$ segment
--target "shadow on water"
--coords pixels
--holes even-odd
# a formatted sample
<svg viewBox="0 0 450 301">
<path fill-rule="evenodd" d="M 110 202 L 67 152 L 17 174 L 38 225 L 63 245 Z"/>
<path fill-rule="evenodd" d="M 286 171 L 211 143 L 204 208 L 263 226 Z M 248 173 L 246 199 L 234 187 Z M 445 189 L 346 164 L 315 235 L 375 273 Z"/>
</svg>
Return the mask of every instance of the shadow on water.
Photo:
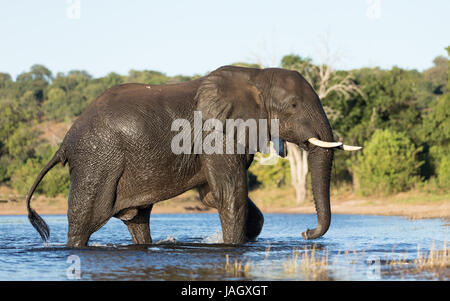
<svg viewBox="0 0 450 301">
<path fill-rule="evenodd" d="M 216 214 L 152 215 L 152 236 L 155 243 L 148 245 L 132 245 L 126 228 L 119 220 L 112 220 L 92 236 L 89 247 L 81 249 L 66 248 L 67 222 L 65 216 L 49 216 L 45 217 L 52 231 L 51 243 L 45 247 L 24 216 L 11 217 L 6 216 L 0 217 L 0 271 L 0 280 L 69 280 L 73 279 L 92 280 L 302 280 L 335 280 L 434 279 L 429 273 L 408 274 L 392 268 L 392 263 L 415 265 L 419 254 L 430 250 L 434 244 L 439 248 L 447 239 L 447 228 L 441 220 L 429 220 L 413 221 L 398 217 L 354 216 L 335 215 L 331 229 L 325 237 L 312 241 L 305 241 L 300 236 L 301 230 L 315 224 L 316 215 L 268 214 L 263 231 L 256 241 L 236 246 L 221 243 L 220 222 Z M 74 269 L 79 269 L 78 277 L 72 277 Z M 444 264 L 444 276 L 448 269 Z"/>
</svg>

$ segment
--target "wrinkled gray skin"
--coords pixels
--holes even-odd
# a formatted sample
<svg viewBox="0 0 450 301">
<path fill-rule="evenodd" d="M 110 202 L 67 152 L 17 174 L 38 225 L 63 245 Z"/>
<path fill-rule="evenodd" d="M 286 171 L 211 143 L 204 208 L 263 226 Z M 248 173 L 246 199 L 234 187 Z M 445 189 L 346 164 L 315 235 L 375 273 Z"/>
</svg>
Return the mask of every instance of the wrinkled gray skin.
<svg viewBox="0 0 450 301">
<path fill-rule="evenodd" d="M 306 240 L 321 237 L 329 228 L 331 216 L 329 192 L 333 150 L 317 147 L 307 142 L 308 138 L 314 137 L 324 141 L 334 141 L 331 127 L 317 95 L 305 79 L 297 72 L 274 68 L 260 70 L 251 68 L 224 66 L 203 77 L 189 82 L 169 85 L 153 86 L 142 84 L 126 84 L 110 88 L 95 100 L 90 105 L 71 127 L 54 157 L 42 170 L 31 189 L 27 199 L 30 221 L 45 241 L 49 235 L 49 230 L 45 222 L 30 206 L 30 199 L 36 187 L 46 173 L 58 163 L 69 164 L 71 184 L 70 188 L 68 218 L 69 224 L 68 247 L 82 247 L 87 245 L 90 236 L 101 227 L 112 217 L 120 218 L 127 225 L 134 244 L 151 244 L 149 222 L 150 214 L 153 204 L 176 196 L 193 188 L 198 188 L 201 201 L 206 205 L 217 209 L 220 217 L 224 243 L 240 244 L 258 237 L 263 224 L 263 214 L 248 197 L 247 170 L 254 157 L 249 154 L 234 155 L 212 154 L 175 155 L 171 150 L 171 140 L 179 132 L 171 131 L 172 121 L 178 118 L 188 119 L 193 125 L 193 111 L 202 111 L 203 119 L 215 118 L 225 123 L 225 119 L 267 119 L 278 118 L 280 122 L 279 133 L 280 138 L 298 145 L 309 152 L 309 163 L 318 222 L 317 228 L 301 233 Z"/>
</svg>

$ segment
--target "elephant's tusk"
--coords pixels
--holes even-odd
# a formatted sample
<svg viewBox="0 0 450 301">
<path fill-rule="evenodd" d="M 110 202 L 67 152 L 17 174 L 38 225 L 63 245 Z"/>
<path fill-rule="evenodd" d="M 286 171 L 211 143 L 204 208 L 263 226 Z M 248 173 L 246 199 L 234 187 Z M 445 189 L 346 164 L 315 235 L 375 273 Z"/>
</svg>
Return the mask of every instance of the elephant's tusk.
<svg viewBox="0 0 450 301">
<path fill-rule="evenodd" d="M 311 138 L 307 140 L 309 141 L 308 142 L 317 146 L 327 148 L 338 148 L 345 151 L 357 151 L 363 148 L 359 146 L 356 146 L 346 145 L 341 142 L 328 142 L 320 140 L 316 138 Z"/>
<path fill-rule="evenodd" d="M 339 146 L 339 149 L 341 149 L 345 151 L 357 151 L 363 148 L 359 146 L 354 146 L 348 145 L 342 144 L 344 145 Z"/>
<path fill-rule="evenodd" d="M 342 142 L 328 142 L 320 140 L 316 138 L 309 138 L 308 141 L 310 143 L 320 147 L 327 148 L 331 148 L 340 147 L 342 146 Z"/>
</svg>

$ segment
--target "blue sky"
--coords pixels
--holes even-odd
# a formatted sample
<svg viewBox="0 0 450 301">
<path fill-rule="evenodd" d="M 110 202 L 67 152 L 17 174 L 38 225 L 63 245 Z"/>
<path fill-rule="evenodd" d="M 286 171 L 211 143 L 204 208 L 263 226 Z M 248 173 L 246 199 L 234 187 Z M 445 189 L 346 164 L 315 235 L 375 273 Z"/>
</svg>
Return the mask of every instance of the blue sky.
<svg viewBox="0 0 450 301">
<path fill-rule="evenodd" d="M 14 77 L 37 63 L 45 65 L 54 73 L 72 70 L 86 70 L 95 77 L 105 75 L 112 71 L 125 75 L 131 69 L 141 70 L 146 69 L 157 70 L 171 75 L 180 74 L 202 74 L 215 69 L 219 66 L 239 61 L 255 61 L 258 56 L 268 65 L 276 65 L 283 55 L 291 53 L 312 57 L 317 63 L 320 59 L 321 41 L 328 33 L 332 51 L 343 54 L 342 59 L 335 67 L 345 69 L 379 66 L 383 68 L 390 68 L 395 65 L 405 68 L 422 70 L 431 66 L 433 58 L 439 55 L 446 55 L 444 48 L 450 45 L 450 1 L 378 0 L 313 1 L 253 0 L 242 1 L 226 0 L 177 1 L 169 0 L 159 1 L 69 0 L 2 1 L 0 5 L 0 72 L 8 72 Z M 79 18 L 76 7 L 78 1 L 80 5 Z"/>
</svg>

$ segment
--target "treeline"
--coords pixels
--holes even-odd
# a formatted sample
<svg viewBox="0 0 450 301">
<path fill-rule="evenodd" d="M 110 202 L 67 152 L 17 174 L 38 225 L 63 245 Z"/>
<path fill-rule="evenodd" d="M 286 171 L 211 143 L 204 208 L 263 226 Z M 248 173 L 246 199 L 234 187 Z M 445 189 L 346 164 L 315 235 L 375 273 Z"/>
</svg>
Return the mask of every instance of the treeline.
<svg viewBox="0 0 450 301">
<path fill-rule="evenodd" d="M 433 67 L 422 72 L 394 67 L 388 71 L 378 68 L 364 68 L 348 71 L 333 70 L 327 66 L 318 66 L 313 64 L 310 59 L 294 55 L 289 55 L 282 58 L 281 67 L 297 70 L 309 81 L 321 98 L 336 137 L 347 144 L 364 146 L 363 151 L 357 153 L 336 151 L 333 174 L 333 185 L 351 183 L 354 191 L 365 195 L 394 193 L 416 188 L 434 191 L 450 191 L 450 84 L 448 77 L 450 70 L 449 60 L 445 57 L 439 56 L 433 62 Z M 290 184 L 290 175 L 284 167 L 289 164 L 283 160 L 271 169 L 255 165 L 251 169 L 262 186 L 270 186 Z"/>
<path fill-rule="evenodd" d="M 0 73 L 0 185 L 8 185 L 15 189 L 19 194 L 23 195 L 27 193 L 37 175 L 42 168 L 50 159 L 59 146 L 52 145 L 39 129 L 39 125 L 45 122 L 56 123 L 64 122 L 70 124 L 77 116 L 81 114 L 90 102 L 107 89 L 113 86 L 129 82 L 156 84 L 174 83 L 191 80 L 196 77 L 180 76 L 170 77 L 155 71 L 141 71 L 131 70 L 127 76 L 111 73 L 101 78 L 94 78 L 85 71 L 71 71 L 67 73 L 59 73 L 54 76 L 50 70 L 41 65 L 33 65 L 30 70 L 17 76 L 14 81 L 9 74 Z M 69 178 L 68 171 L 64 168 L 60 167 L 52 169 L 39 186 L 37 192 L 52 196 L 59 194 L 67 194 L 69 187 Z"/>
<path fill-rule="evenodd" d="M 339 87 L 342 79 L 353 88 L 345 90 L 332 89 L 322 100 L 337 137 L 348 144 L 363 145 L 365 149 L 359 153 L 336 152 L 333 176 L 333 184 L 352 183 L 354 188 L 363 194 L 386 193 L 402 191 L 417 187 L 429 186 L 442 190 L 450 188 L 450 84 L 448 80 L 449 62 L 446 57 L 437 57 L 432 68 L 421 72 L 394 67 L 390 71 L 377 68 L 365 68 L 348 71 L 333 71 L 329 80 Z M 91 101 L 109 87 L 128 82 L 155 84 L 173 83 L 191 80 L 199 76 L 178 76 L 170 77 L 160 72 L 131 70 L 126 76 L 112 73 L 100 78 L 94 78 L 85 71 L 72 71 L 55 75 L 43 65 L 33 65 L 30 70 L 19 75 L 15 80 L 7 73 L 0 73 L 0 185 L 9 185 L 21 194 L 26 194 L 40 170 L 52 156 L 57 147 L 47 140 L 38 126 L 44 123 L 71 123 Z M 280 160 L 274 166 L 263 166 L 255 164 L 251 167 L 249 177 L 252 187 L 269 187 L 290 185 L 289 161 Z M 51 196 L 68 193 L 69 185 L 68 171 L 63 167 L 52 169 L 38 188 L 38 192 Z M 317 81 L 314 70 L 321 69 L 308 59 L 293 55 L 283 57 L 281 67 L 295 69 L 309 74 L 311 83 Z"/>
</svg>

